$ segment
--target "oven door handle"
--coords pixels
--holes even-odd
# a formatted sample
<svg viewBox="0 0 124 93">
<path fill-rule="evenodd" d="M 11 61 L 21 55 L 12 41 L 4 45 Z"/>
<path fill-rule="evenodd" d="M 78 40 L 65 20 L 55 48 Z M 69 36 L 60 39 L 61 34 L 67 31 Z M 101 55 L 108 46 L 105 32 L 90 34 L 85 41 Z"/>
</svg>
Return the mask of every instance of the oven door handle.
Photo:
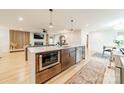
<svg viewBox="0 0 124 93">
<path fill-rule="evenodd" d="M 43 70 L 42 69 L 42 55 L 39 55 L 39 71 Z"/>
</svg>

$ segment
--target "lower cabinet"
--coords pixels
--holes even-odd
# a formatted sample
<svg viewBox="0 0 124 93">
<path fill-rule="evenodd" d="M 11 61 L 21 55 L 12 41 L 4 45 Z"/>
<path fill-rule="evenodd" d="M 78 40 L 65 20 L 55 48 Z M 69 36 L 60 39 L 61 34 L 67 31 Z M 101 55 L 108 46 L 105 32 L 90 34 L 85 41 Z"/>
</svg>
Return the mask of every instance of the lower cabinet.
<svg viewBox="0 0 124 93">
<path fill-rule="evenodd" d="M 77 47 L 76 50 L 76 63 L 80 62 L 83 58 L 83 48 L 81 47 Z"/>
<path fill-rule="evenodd" d="M 60 50 L 60 63 L 54 66 L 48 68 L 41 71 L 39 71 L 39 55 L 36 55 L 36 83 L 39 84 L 44 83 L 56 75 L 63 71 L 67 69 L 71 66 L 75 64 L 76 64 L 76 48 L 66 48 L 68 49 L 64 49 Z"/>
<path fill-rule="evenodd" d="M 70 49 L 65 49 L 61 50 L 61 63 L 62 71 L 66 70 L 66 69 L 75 64 L 76 64 L 76 49 L 74 48 L 68 48 Z"/>
<path fill-rule="evenodd" d="M 39 84 L 43 83 L 56 75 L 61 72 L 61 64 L 57 64 L 57 65 L 51 67 L 44 70 L 40 72 L 37 72 L 36 75 L 36 83 Z"/>
</svg>

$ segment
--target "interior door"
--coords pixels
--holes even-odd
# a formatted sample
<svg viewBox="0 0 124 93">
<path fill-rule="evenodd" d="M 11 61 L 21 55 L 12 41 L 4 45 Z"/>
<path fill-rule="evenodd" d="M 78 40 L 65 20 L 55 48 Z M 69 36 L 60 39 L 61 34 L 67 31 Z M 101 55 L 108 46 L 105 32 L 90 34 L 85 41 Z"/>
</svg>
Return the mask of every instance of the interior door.
<svg viewBox="0 0 124 93">
<path fill-rule="evenodd" d="M 30 42 L 30 32 L 27 32 L 15 30 L 10 30 L 10 49 L 13 49 L 11 50 L 16 49 L 23 49 L 26 44 L 27 46 Z"/>
<path fill-rule="evenodd" d="M 67 49 L 63 49 L 65 50 L 61 50 L 61 61 L 62 67 L 62 71 L 68 68 L 69 66 L 70 61 L 69 58 L 69 50 Z"/>
</svg>

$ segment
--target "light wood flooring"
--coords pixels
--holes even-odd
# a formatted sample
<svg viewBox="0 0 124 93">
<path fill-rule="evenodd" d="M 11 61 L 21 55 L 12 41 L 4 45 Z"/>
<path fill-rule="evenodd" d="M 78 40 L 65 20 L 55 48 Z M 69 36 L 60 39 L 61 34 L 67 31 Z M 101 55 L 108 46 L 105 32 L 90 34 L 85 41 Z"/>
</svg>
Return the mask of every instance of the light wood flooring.
<svg viewBox="0 0 124 93">
<path fill-rule="evenodd" d="M 14 84 L 12 83 L 16 84 L 20 84 L 25 83 L 23 84 L 29 83 L 29 76 L 30 78 L 29 69 L 30 67 L 28 62 L 26 62 L 24 57 L 24 55 L 25 57 L 24 52 L 17 52 L 13 53 L 6 53 L 2 55 L 2 58 L 0 58 L 0 83 L 4 83 L 9 84 L 9 83 Z M 64 81 L 66 81 L 82 68 L 87 62 L 87 60 L 91 57 L 87 57 L 87 58 L 84 62 L 84 60 L 81 62 L 71 67 L 65 71 L 56 76 L 47 82 L 45 83 L 50 84 L 62 84 L 66 82 Z M 106 66 L 106 73 L 105 71 L 104 82 L 102 83 L 107 84 L 111 84 L 115 83 L 115 77 L 114 70 L 112 69 L 108 69 Z"/>
<path fill-rule="evenodd" d="M 17 52 L 13 53 L 7 53 L 3 54 L 1 59 L 0 60 L 0 83 L 15 83 L 13 84 L 18 83 L 28 83 L 29 81 L 28 82 L 29 78 L 29 66 L 28 61 L 27 63 L 24 59 L 24 52 Z"/>
</svg>

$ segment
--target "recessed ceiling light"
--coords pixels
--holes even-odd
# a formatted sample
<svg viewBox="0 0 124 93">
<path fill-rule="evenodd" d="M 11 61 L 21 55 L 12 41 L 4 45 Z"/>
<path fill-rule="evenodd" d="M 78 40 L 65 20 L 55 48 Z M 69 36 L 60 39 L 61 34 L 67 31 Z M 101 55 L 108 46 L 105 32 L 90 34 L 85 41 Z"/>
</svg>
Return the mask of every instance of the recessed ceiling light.
<svg viewBox="0 0 124 93">
<path fill-rule="evenodd" d="M 23 21 L 23 17 L 19 17 L 18 19 L 19 21 Z"/>
</svg>

